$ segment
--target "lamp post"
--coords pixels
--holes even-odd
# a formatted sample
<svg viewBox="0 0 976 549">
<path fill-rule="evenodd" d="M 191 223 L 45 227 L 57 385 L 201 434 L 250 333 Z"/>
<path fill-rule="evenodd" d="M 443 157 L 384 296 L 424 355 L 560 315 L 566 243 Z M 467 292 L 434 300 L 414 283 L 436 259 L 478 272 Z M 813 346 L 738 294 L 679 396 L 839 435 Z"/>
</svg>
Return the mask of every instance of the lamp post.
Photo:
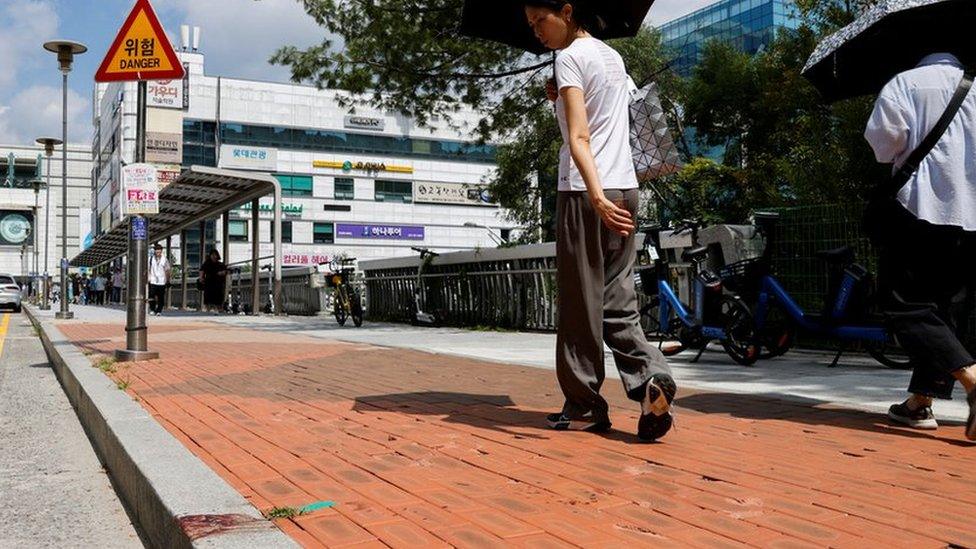
<svg viewBox="0 0 976 549">
<path fill-rule="evenodd" d="M 44 48 L 48 51 L 56 53 L 62 75 L 63 98 L 62 121 L 62 202 L 61 206 L 62 224 L 62 255 L 60 263 L 60 279 L 63 296 L 60 302 L 60 312 L 56 314 L 56 318 L 63 319 L 72 319 L 73 315 L 68 308 L 68 303 L 65 297 L 68 280 L 67 235 L 67 109 L 68 74 L 71 70 L 74 56 L 87 52 L 87 47 L 81 43 L 65 40 L 56 40 L 44 43 Z"/>
<path fill-rule="evenodd" d="M 44 231 L 45 238 L 44 249 L 44 263 L 43 276 L 44 282 L 42 302 L 40 308 L 42 310 L 50 310 L 50 284 L 49 263 L 50 223 L 50 198 L 51 176 L 51 159 L 54 153 L 55 146 L 62 144 L 62 140 L 56 138 L 46 137 L 41 137 L 36 140 L 37 143 L 43 145 L 45 149 L 45 156 L 47 160 L 46 173 L 46 187 Z"/>
<path fill-rule="evenodd" d="M 40 286 L 38 282 L 40 274 L 39 265 L 39 235 L 40 231 L 37 230 L 38 220 L 39 217 L 38 212 L 39 205 L 38 200 L 40 189 L 46 187 L 43 180 L 35 179 L 30 182 L 35 195 L 35 201 L 33 209 L 32 234 L 33 238 L 33 276 L 35 292 L 40 293 Z M 35 301 L 38 295 L 35 294 Z"/>
</svg>

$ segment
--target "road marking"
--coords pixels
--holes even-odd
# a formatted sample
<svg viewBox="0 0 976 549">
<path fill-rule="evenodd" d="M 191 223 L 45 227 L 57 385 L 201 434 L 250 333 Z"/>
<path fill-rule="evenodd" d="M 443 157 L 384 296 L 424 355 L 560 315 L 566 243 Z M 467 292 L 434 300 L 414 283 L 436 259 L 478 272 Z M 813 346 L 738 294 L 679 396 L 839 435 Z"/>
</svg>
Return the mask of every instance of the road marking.
<svg viewBox="0 0 976 549">
<path fill-rule="evenodd" d="M 10 319 L 10 314 L 6 312 L 3 316 L 2 321 L 0 321 L 0 357 L 2 357 L 3 352 L 4 342 L 6 338 L 7 333 Z"/>
</svg>

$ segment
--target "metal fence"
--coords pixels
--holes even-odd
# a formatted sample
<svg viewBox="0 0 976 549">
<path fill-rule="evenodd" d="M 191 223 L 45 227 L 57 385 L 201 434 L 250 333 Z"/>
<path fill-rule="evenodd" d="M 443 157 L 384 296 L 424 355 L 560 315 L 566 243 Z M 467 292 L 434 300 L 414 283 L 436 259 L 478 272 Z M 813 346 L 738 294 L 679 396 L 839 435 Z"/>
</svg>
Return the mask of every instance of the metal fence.
<svg viewBox="0 0 976 549">
<path fill-rule="evenodd" d="M 556 325 L 555 243 L 548 243 L 507 249 L 495 249 L 445 254 L 433 259 L 424 269 L 422 292 L 424 308 L 446 324 L 462 326 L 486 326 L 510 329 L 537 330 L 554 330 Z M 407 257 L 384 260 L 361 261 L 359 266 L 365 274 L 367 313 L 369 319 L 408 322 L 412 320 L 415 312 L 415 292 L 420 257 Z"/>
<path fill-rule="evenodd" d="M 285 314 L 294 315 L 315 315 L 324 309 L 323 285 L 321 277 L 314 268 L 301 267 L 303 268 L 287 268 L 282 270 L 282 309 Z M 232 299 L 250 306 L 253 285 L 251 273 L 242 273 L 238 275 L 231 275 L 227 292 Z M 259 289 L 261 310 L 265 310 L 269 303 L 269 292 L 271 277 L 262 271 L 259 276 Z M 186 308 L 195 309 L 199 307 L 202 292 L 196 289 L 196 276 L 188 281 Z M 172 281 L 168 291 L 169 306 L 181 307 L 182 289 L 180 279 Z"/>
</svg>

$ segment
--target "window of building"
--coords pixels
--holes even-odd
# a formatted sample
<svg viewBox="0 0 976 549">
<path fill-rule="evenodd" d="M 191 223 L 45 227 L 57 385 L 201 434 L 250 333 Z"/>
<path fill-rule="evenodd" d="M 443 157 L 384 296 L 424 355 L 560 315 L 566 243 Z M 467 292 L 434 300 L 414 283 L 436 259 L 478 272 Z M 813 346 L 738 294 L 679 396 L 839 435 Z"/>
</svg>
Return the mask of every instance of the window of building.
<svg viewBox="0 0 976 549">
<path fill-rule="evenodd" d="M 292 221 L 282 221 L 282 243 L 292 243 Z M 270 229 L 269 234 L 270 238 L 269 242 L 274 242 L 274 221 L 270 225 Z"/>
<path fill-rule="evenodd" d="M 381 202 L 387 202 L 412 203 L 413 183 L 408 181 L 393 181 L 377 180 L 375 183 L 375 200 Z"/>
<path fill-rule="evenodd" d="M 276 174 L 275 176 L 281 184 L 283 196 L 296 196 L 311 197 L 313 194 L 313 177 L 305 175 L 290 175 Z"/>
<path fill-rule="evenodd" d="M 313 243 L 318 244 L 333 244 L 335 240 L 334 235 L 334 224 L 330 223 L 313 223 Z"/>
<path fill-rule="evenodd" d="M 231 242 L 248 242 L 248 222 L 245 220 L 229 220 L 229 228 L 228 237 Z"/>
<path fill-rule="evenodd" d="M 355 196 L 354 189 L 354 179 L 350 178 L 335 178 L 334 183 L 334 198 L 338 200 L 354 200 Z"/>
</svg>

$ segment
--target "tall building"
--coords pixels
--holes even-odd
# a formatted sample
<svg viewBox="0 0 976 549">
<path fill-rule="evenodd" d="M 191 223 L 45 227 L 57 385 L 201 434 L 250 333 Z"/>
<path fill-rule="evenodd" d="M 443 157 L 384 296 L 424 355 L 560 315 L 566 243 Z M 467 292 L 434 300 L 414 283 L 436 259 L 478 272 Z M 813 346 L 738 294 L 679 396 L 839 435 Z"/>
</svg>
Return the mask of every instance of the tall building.
<svg viewBox="0 0 976 549">
<path fill-rule="evenodd" d="M 716 40 L 731 44 L 740 50 L 753 55 L 772 42 L 778 29 L 785 28 L 794 29 L 799 27 L 800 21 L 793 0 L 722 0 L 685 16 L 660 26 L 664 45 L 677 55 L 671 67 L 680 75 L 689 76 L 699 61 L 707 43 Z"/>
<path fill-rule="evenodd" d="M 47 181 L 48 165 L 43 146 L 27 145 L 0 145 L 0 272 L 11 274 L 23 281 L 35 271 L 35 235 L 37 244 L 36 271 L 44 274 L 45 243 L 48 249 L 46 272 L 56 277 L 61 256 L 62 148 L 57 146 L 50 164 L 51 189 L 41 189 L 36 196 L 31 182 L 35 180 Z M 67 258 L 75 257 L 90 242 L 91 230 L 92 163 L 89 146 L 69 145 L 67 168 L 68 199 L 67 204 Z M 49 191 L 50 209 L 46 208 Z"/>
<path fill-rule="evenodd" d="M 458 113 L 459 130 L 440 120 L 431 128 L 420 127 L 411 119 L 400 114 L 341 105 L 342 92 L 289 83 L 274 83 L 207 74 L 204 55 L 183 45 L 178 53 L 188 72 L 183 81 L 149 83 L 146 160 L 162 169 L 164 181 L 192 165 L 271 173 L 282 185 L 284 266 L 313 265 L 342 253 L 362 259 L 413 255 L 413 245 L 446 251 L 495 246 L 511 233 L 502 211 L 485 192 L 484 182 L 495 167 L 495 146 L 477 144 L 471 130 L 478 120 L 474 112 Z M 118 194 L 121 166 L 134 160 L 135 145 L 136 84 L 116 83 L 95 88 L 95 177 L 94 224 L 97 235 L 107 231 L 120 222 Z M 250 258 L 253 234 L 250 209 L 232 211 L 229 232 L 232 263 Z M 271 197 L 260 201 L 259 245 L 262 256 L 271 255 Z M 187 236 L 188 265 L 194 269 L 199 260 L 199 228 Z M 206 229 L 207 246 L 221 239 L 219 223 L 210 222 Z"/>
</svg>

